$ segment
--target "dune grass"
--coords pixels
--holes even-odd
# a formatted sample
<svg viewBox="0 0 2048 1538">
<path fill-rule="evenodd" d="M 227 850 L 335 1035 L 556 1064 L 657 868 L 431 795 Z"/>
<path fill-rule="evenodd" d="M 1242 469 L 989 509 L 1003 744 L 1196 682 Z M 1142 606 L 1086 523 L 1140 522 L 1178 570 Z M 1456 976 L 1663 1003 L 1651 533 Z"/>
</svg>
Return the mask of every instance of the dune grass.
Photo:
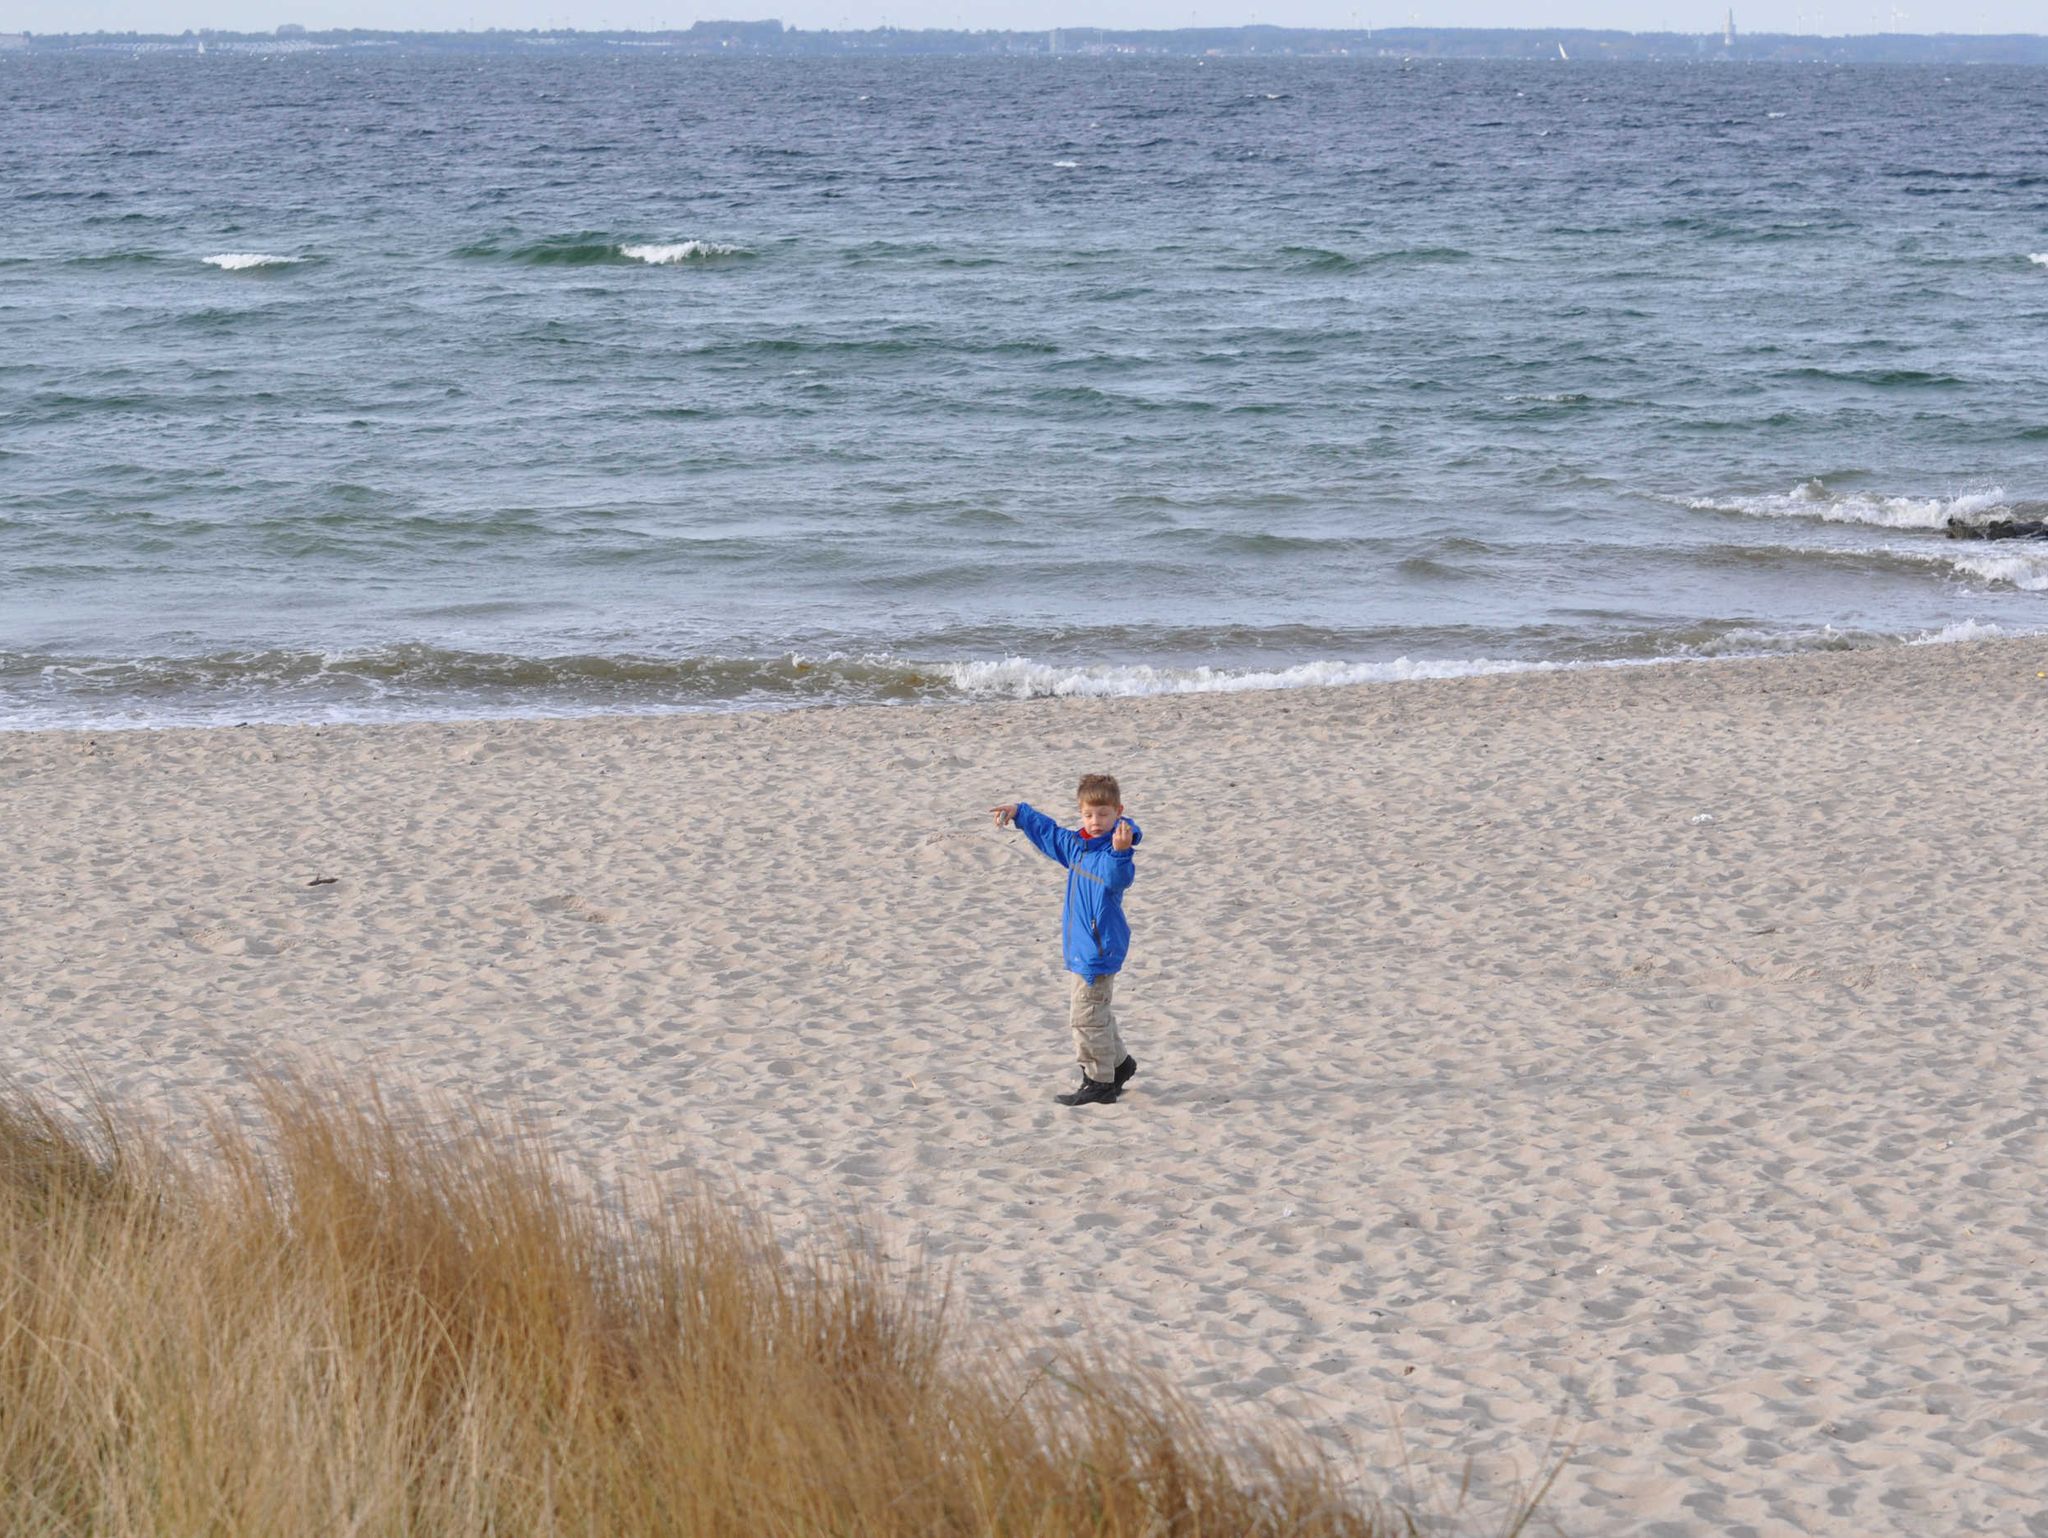
<svg viewBox="0 0 2048 1538">
<path fill-rule="evenodd" d="M 268 1087 L 253 1133 L 219 1121 L 198 1158 L 173 1158 L 162 1136 L 103 1114 L 81 1122 L 17 1092 L 0 1107 L 0 1523 L 10 1535 L 705 1535 L 1040 1535 L 1364 1538 L 1414 1531 L 1408 1518 L 1363 1504 L 1302 1441 L 1283 1433 L 1250 1453 L 1224 1446 L 1190 1407 L 1151 1379 L 1078 1363 L 1033 1369 L 1016 1350 L 965 1351 L 950 1341 L 944 1289 L 896 1270 L 858 1236 L 802 1255 L 786 1254 L 761 1221 L 701 1193 L 582 1201 L 536 1137 L 442 1113 L 423 1118 L 287 1080 Z"/>
</svg>

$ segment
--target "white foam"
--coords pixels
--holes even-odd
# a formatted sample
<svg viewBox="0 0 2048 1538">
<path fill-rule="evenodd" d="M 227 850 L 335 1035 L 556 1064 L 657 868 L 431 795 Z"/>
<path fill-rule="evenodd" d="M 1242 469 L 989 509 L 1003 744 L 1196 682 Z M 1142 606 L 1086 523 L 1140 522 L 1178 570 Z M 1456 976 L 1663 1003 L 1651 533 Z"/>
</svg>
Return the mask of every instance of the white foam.
<svg viewBox="0 0 2048 1538">
<path fill-rule="evenodd" d="M 1716 660 L 1846 649 L 1856 646 L 1859 637 L 1824 624 L 1820 628 L 1774 629 L 1762 627 L 1735 627 L 1703 640 L 1683 643 L 1676 654 L 1680 660 Z"/>
<path fill-rule="evenodd" d="M 1886 497 L 1862 493 L 1834 493 L 1818 481 L 1808 481 L 1788 492 L 1748 496 L 1695 498 L 1686 502 L 1686 507 L 1702 511 L 1735 512 L 1757 517 L 1814 519 L 1825 522 L 1855 524 L 1897 529 L 1942 529 L 1952 516 L 1972 520 L 2007 505 L 2003 488 L 1993 488 L 1949 498 Z"/>
<path fill-rule="evenodd" d="M 1908 645 L 1958 644 L 1984 640 L 2021 636 L 2038 633 L 2024 629 L 2016 629 L 1973 619 L 1952 623 L 1935 632 L 1924 633 L 1909 639 Z"/>
<path fill-rule="evenodd" d="M 618 247 L 622 256 L 655 265 L 669 265 L 710 258 L 745 254 L 741 247 L 700 240 L 688 240 L 682 242 L 658 244 L 625 244 Z"/>
<path fill-rule="evenodd" d="M 1947 561 L 1957 572 L 1990 584 L 2004 584 L 2029 592 L 2048 591 L 2048 551 L 2001 551 L 1995 554 L 1990 552 L 1949 555 Z"/>
<path fill-rule="evenodd" d="M 1054 168 L 1067 169 L 1072 169 L 1079 168 L 1079 162 L 1071 160 L 1057 160 L 1052 163 Z"/>
<path fill-rule="evenodd" d="M 1574 664 L 1490 659 L 1419 661 L 1406 658 L 1380 663 L 1318 661 L 1275 670 L 1177 669 L 1143 665 L 1060 666 L 1014 657 L 999 661 L 946 664 L 935 670 L 964 692 L 1018 699 L 1052 697 L 1134 697 L 1171 694 L 1228 693 L 1529 672 L 1560 671 Z"/>
<path fill-rule="evenodd" d="M 1988 546 L 1976 543 L 1933 549 L 1922 547 L 1882 547 L 1887 555 L 1949 569 L 1954 575 L 1991 585 L 2001 585 L 2032 592 L 2048 591 L 2048 545 L 2027 541 L 2009 541 Z"/>
<path fill-rule="evenodd" d="M 2040 633 L 2036 630 L 1965 619 L 1934 632 L 1888 636 L 1838 631 L 1832 626 L 1789 632 L 1744 627 L 1664 655 L 1579 661 L 1529 661 L 1483 658 L 1362 663 L 1328 660 L 1269 670 L 1181 669 L 1134 665 L 1060 666 L 1014 656 L 1001 661 L 940 664 L 923 669 L 971 695 L 1015 699 L 1079 697 L 1122 698 L 1163 695 L 1237 693 L 1512 674 L 1709 664 L 1768 656 L 1855 649 L 1884 644 L 1945 644 Z M 2043 585 L 2048 585 L 2048 567 L 2043 567 Z"/>
<path fill-rule="evenodd" d="M 239 271 L 266 267 L 291 265 L 298 262 L 300 258 L 263 253 L 222 253 L 204 257 L 204 262 L 226 271 Z"/>
<path fill-rule="evenodd" d="M 2048 267 L 2048 252 L 2029 254 L 2028 259 L 2033 264 Z"/>
</svg>

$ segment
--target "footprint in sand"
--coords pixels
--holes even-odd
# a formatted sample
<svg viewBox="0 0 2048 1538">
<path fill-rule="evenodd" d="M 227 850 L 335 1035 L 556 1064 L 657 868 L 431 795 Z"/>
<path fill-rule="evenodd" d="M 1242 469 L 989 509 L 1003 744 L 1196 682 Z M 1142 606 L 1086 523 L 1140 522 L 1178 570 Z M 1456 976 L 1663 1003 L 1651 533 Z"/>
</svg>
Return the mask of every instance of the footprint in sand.
<svg viewBox="0 0 2048 1538">
<path fill-rule="evenodd" d="M 977 830 L 973 832 L 934 832 L 923 837 L 913 851 L 913 857 L 920 863 L 939 865 L 942 869 L 956 869 L 969 865 L 988 868 L 1003 858 L 1006 852 L 1004 843 L 989 840 Z"/>
<path fill-rule="evenodd" d="M 183 938 L 194 949 L 211 955 L 266 957 L 280 955 L 295 948 L 300 942 L 296 936 L 252 936 L 241 934 L 220 923 L 186 931 Z"/>
<path fill-rule="evenodd" d="M 589 924 L 612 924 L 623 915 L 623 909 L 598 903 L 575 894 L 564 894 L 536 900 L 532 905 L 536 911 L 549 915 L 557 914 Z"/>
</svg>

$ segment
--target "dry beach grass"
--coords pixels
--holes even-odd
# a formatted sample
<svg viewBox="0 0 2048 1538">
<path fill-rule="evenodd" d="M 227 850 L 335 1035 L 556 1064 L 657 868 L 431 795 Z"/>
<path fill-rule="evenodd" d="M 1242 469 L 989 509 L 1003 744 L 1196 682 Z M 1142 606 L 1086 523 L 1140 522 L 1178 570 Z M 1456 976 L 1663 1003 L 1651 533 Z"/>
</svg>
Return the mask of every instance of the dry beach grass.
<svg viewBox="0 0 2048 1538">
<path fill-rule="evenodd" d="M 10 1535 L 490 1534 L 875 1535 L 963 1534 L 1364 1538 L 1410 1529 L 1370 1511 L 1301 1445 L 1232 1456 L 1157 1382 L 1072 1363 L 1035 1369 L 986 1349 L 965 1364 L 947 1351 L 943 1295 L 854 1236 L 791 1258 L 760 1222 L 704 1194 L 608 1208 L 577 1200 L 537 1139 L 395 1115 L 380 1098 L 353 1105 L 294 1083 L 269 1083 L 257 1140 L 221 1121 L 198 1168 L 105 1113 L 83 1126 L 24 1096 L 0 1108 L 0 1491 Z"/>
</svg>

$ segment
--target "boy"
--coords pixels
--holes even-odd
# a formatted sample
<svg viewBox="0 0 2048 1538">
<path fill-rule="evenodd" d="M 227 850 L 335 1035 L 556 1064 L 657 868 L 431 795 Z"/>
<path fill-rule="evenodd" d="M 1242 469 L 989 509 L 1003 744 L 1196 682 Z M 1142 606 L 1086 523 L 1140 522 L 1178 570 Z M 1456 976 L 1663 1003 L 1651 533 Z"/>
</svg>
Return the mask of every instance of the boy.
<svg viewBox="0 0 2048 1538">
<path fill-rule="evenodd" d="M 1066 1106 L 1114 1103 L 1138 1067 L 1124 1050 L 1110 1003 L 1116 976 L 1126 958 L 1130 934 L 1121 899 L 1135 877 L 1133 850 L 1143 833 L 1123 813 L 1118 782 L 1110 775 L 1088 774 L 1078 782 L 1080 829 L 1071 832 L 1023 802 L 992 808 L 997 826 L 1015 825 L 1036 848 L 1068 870 L 1063 916 L 1063 957 L 1071 978 L 1070 1027 L 1083 1074 L 1077 1089 L 1054 1097 Z"/>
</svg>

